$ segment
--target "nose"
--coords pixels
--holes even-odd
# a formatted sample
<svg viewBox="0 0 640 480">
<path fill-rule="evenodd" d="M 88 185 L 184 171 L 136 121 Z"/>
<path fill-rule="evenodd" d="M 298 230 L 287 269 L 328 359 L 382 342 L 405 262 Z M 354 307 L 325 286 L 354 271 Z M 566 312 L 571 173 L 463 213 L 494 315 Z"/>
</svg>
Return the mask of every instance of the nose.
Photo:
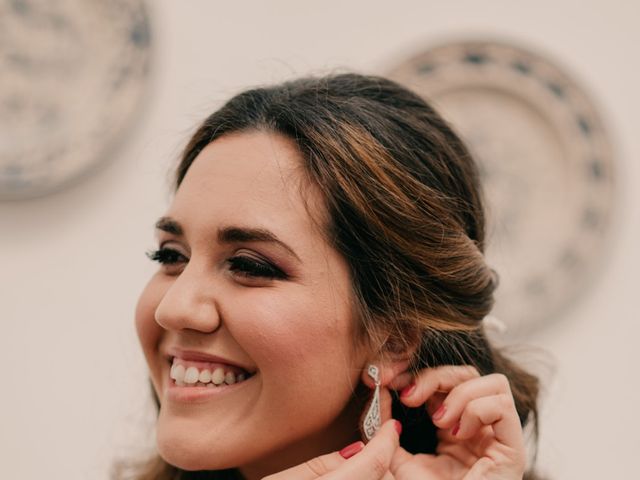
<svg viewBox="0 0 640 480">
<path fill-rule="evenodd" d="M 155 310 L 155 321 L 166 330 L 193 330 L 204 333 L 212 333 L 220 327 L 220 317 L 214 291 L 213 278 L 210 271 L 198 271 L 195 263 L 189 263 L 181 273 L 177 275 L 165 292 Z"/>
</svg>

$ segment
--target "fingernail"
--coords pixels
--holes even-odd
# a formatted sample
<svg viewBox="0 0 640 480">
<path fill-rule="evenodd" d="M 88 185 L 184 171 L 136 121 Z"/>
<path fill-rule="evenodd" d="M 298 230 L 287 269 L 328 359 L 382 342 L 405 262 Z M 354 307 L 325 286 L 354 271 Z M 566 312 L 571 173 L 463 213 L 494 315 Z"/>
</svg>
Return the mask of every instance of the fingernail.
<svg viewBox="0 0 640 480">
<path fill-rule="evenodd" d="M 415 382 L 412 382 L 412 383 L 403 389 L 400 394 L 401 397 L 407 397 L 412 394 L 415 390 L 416 389 L 416 385 Z"/>
<path fill-rule="evenodd" d="M 402 423 L 397 420 L 395 420 L 394 426 L 399 436 L 401 435 L 402 431 Z"/>
<path fill-rule="evenodd" d="M 458 432 L 460 428 L 460 423 L 457 423 L 454 428 L 453 428 L 451 432 L 454 437 Z"/>
<path fill-rule="evenodd" d="M 358 453 L 364 448 L 364 444 L 362 441 L 358 441 L 351 444 L 345 447 L 339 452 L 342 457 L 347 459 L 353 456 Z"/>
<path fill-rule="evenodd" d="M 444 404 L 440 406 L 432 416 L 432 420 L 437 420 L 441 419 L 444 416 L 446 409 L 444 405 Z"/>
</svg>

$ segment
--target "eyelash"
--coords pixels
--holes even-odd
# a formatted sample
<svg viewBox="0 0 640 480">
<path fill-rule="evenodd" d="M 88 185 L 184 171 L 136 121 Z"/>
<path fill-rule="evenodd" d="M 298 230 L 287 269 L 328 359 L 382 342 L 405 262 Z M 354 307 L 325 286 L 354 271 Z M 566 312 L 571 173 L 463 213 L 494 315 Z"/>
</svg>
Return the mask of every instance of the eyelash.
<svg viewBox="0 0 640 480">
<path fill-rule="evenodd" d="M 261 262 L 246 256 L 236 256 L 227 260 L 230 266 L 231 271 L 241 276 L 246 277 L 273 279 L 285 279 L 289 277 L 281 270 L 268 262 Z M 175 265 L 182 259 L 186 259 L 181 253 L 176 250 L 169 248 L 159 248 L 161 249 L 145 252 L 148 258 L 163 265 Z"/>
</svg>

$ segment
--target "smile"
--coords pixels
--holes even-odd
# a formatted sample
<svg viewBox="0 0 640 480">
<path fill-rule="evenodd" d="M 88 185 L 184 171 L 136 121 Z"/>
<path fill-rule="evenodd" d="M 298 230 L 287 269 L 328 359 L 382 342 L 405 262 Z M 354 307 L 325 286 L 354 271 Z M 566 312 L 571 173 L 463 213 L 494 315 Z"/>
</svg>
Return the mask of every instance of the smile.
<svg viewBox="0 0 640 480">
<path fill-rule="evenodd" d="M 218 388 L 227 385 L 231 385 L 243 382 L 251 376 L 250 373 L 238 367 L 219 363 L 188 361 L 174 357 L 170 371 L 170 378 L 173 380 L 172 385 L 180 387 L 197 387 Z"/>
</svg>

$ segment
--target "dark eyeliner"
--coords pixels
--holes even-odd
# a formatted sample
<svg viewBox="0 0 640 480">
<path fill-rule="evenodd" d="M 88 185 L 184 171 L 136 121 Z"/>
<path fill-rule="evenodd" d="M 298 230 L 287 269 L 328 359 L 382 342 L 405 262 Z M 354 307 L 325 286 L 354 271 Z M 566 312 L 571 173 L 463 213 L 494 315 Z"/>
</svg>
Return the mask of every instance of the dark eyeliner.
<svg viewBox="0 0 640 480">
<path fill-rule="evenodd" d="M 231 258 L 227 261 L 229 265 L 229 269 L 235 274 L 246 277 L 250 277 L 270 279 L 287 279 L 288 275 L 280 269 L 268 262 L 251 258 L 247 256 L 240 255 Z M 150 259 L 163 265 L 173 265 L 178 263 L 187 259 L 179 251 L 169 248 L 162 247 L 158 249 L 145 252 L 146 256 Z"/>
<path fill-rule="evenodd" d="M 158 249 L 145 252 L 146 256 L 153 261 L 155 261 L 163 265 L 169 265 L 177 263 L 183 255 L 176 250 L 168 248 L 163 248 Z"/>
<path fill-rule="evenodd" d="M 246 256 L 235 256 L 228 260 L 231 271 L 240 275 L 250 277 L 260 277 L 270 279 L 287 279 L 288 275 L 280 269 L 268 262 L 256 260 Z"/>
</svg>

